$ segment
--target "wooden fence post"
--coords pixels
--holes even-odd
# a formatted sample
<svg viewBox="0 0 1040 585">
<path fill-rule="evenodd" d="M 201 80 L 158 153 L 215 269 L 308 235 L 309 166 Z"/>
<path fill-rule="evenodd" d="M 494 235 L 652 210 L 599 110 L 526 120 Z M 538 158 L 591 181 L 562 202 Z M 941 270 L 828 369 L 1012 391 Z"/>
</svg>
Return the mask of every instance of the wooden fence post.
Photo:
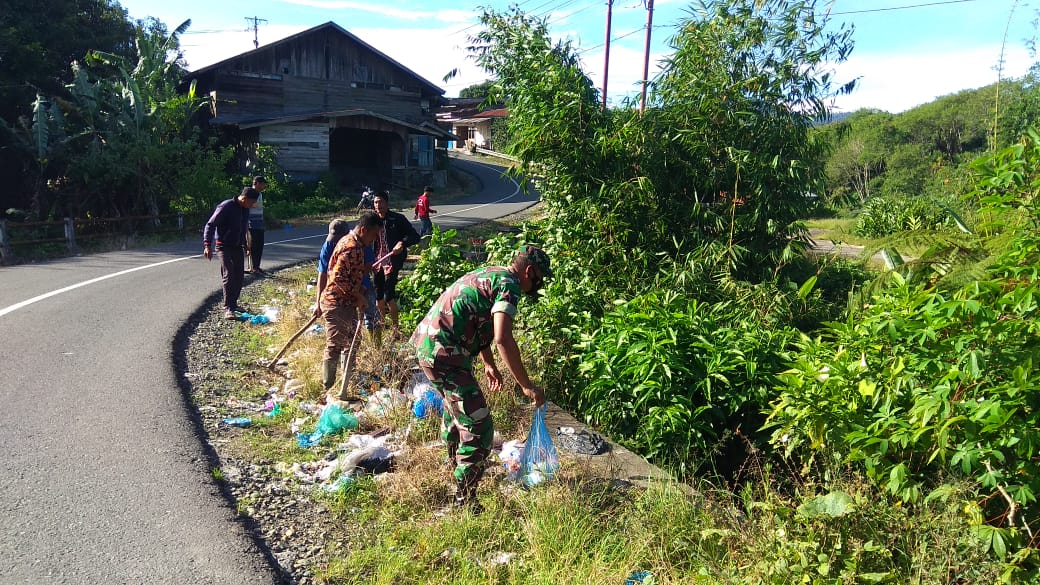
<svg viewBox="0 0 1040 585">
<path fill-rule="evenodd" d="M 11 249 L 7 227 L 7 220 L 3 219 L 0 219 L 0 264 L 6 264 L 13 259 L 13 254 Z"/>
<path fill-rule="evenodd" d="M 75 237 L 74 223 L 73 218 L 66 217 L 64 220 L 65 224 L 64 229 L 65 233 L 65 237 L 70 254 L 77 254 L 77 247 Z"/>
</svg>

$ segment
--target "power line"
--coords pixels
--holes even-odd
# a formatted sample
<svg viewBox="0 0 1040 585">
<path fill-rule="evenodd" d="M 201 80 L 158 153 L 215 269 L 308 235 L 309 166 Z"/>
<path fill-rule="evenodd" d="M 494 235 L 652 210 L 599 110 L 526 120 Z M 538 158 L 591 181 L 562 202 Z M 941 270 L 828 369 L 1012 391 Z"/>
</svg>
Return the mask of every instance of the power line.
<svg viewBox="0 0 1040 585">
<path fill-rule="evenodd" d="M 921 4 L 898 6 L 883 8 L 865 9 L 839 12 L 827 13 L 828 15 L 833 16 L 856 14 L 878 12 L 899 10 L 924 7 L 932 6 L 958 4 L 979 1 L 977 0 L 946 0 Z"/>
</svg>

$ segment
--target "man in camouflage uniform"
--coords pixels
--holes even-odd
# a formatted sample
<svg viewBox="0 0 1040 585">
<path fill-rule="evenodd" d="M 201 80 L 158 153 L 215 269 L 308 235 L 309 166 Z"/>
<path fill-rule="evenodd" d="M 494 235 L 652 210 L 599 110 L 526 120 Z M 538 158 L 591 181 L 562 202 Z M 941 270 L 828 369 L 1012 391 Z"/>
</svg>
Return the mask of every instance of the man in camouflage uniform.
<svg viewBox="0 0 1040 585">
<path fill-rule="evenodd" d="M 489 267 L 473 271 L 460 278 L 439 297 L 411 337 L 421 367 L 434 386 L 444 397 L 445 410 L 442 429 L 450 460 L 454 462 L 454 476 L 457 486 L 455 506 L 469 506 L 475 514 L 482 510 L 476 498 L 476 489 L 484 470 L 484 463 L 492 448 L 493 424 L 485 397 L 473 374 L 472 359 L 479 354 L 492 391 L 501 389 L 502 377 L 495 363 L 491 347 L 494 343 L 508 370 L 526 395 L 540 405 L 545 402 L 544 392 L 533 384 L 522 362 L 520 352 L 512 333 L 513 320 L 521 293 L 535 296 L 546 278 L 552 275 L 549 259 L 542 249 L 532 246 L 521 246 L 508 267 Z"/>
</svg>

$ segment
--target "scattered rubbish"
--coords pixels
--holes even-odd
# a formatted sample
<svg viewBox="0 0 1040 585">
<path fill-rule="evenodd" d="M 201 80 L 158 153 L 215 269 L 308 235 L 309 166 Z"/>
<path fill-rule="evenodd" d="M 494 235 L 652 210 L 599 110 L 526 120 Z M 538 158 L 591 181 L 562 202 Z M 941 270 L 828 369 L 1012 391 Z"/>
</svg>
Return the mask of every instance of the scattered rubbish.
<svg viewBox="0 0 1040 585">
<path fill-rule="evenodd" d="M 295 418 L 290 424 L 290 429 L 293 434 L 297 434 L 305 423 L 309 420 L 309 417 L 301 417 L 299 418 Z"/>
<path fill-rule="evenodd" d="M 228 398 L 227 405 L 228 407 L 237 409 L 246 410 L 260 411 L 264 410 L 264 406 L 261 404 L 256 402 L 240 400 L 233 396 Z"/>
<path fill-rule="evenodd" d="M 656 580 L 650 572 L 646 571 L 633 571 L 625 581 L 623 585 L 637 585 L 641 584 L 648 585 L 652 585 L 656 584 Z"/>
<path fill-rule="evenodd" d="M 577 431 L 572 427 L 559 427 L 556 434 L 555 443 L 560 449 L 580 454 L 589 455 L 596 455 L 608 452 L 610 449 L 609 443 L 604 440 L 602 436 L 584 429 Z"/>
<path fill-rule="evenodd" d="M 288 396 L 290 394 L 290 398 L 305 387 L 305 381 L 298 379 L 290 379 L 285 383 L 284 390 Z"/>
<path fill-rule="evenodd" d="M 320 405 L 313 402 L 303 402 L 298 405 L 298 407 L 300 410 L 306 413 L 314 415 L 319 415 L 322 413 L 323 407 Z"/>
<path fill-rule="evenodd" d="M 327 484 L 322 487 L 323 491 L 330 493 L 337 493 L 355 482 L 354 478 L 351 476 L 343 473 L 336 481 L 330 484 Z"/>
<path fill-rule="evenodd" d="M 389 388 L 382 388 L 368 397 L 365 412 L 373 416 L 384 416 L 390 413 L 396 406 L 406 404 L 408 400 L 406 395 L 397 390 Z"/>
<path fill-rule="evenodd" d="M 254 325 L 263 325 L 272 322 L 268 316 L 261 314 L 253 314 L 244 311 L 240 312 L 234 312 L 240 321 L 248 322 Z"/>
<path fill-rule="evenodd" d="M 494 565 L 507 565 L 515 557 L 516 553 L 508 552 L 503 551 L 496 554 L 489 558 L 489 564 Z"/>
<path fill-rule="evenodd" d="M 502 446 L 499 457 L 511 481 L 518 481 L 521 469 L 521 459 L 524 449 L 524 443 L 516 440 L 511 440 L 505 442 Z"/>
<path fill-rule="evenodd" d="M 535 410 L 530 431 L 526 441 L 521 459 L 520 479 L 525 486 L 532 487 L 552 478 L 555 474 L 559 467 L 559 460 L 545 421 L 546 406 L 544 404 Z"/>
<path fill-rule="evenodd" d="M 295 462 L 289 470 L 292 474 L 305 483 L 313 484 L 317 483 L 324 484 L 326 491 L 338 491 L 347 483 L 351 482 L 359 470 L 375 474 L 390 471 L 394 458 L 400 451 L 391 451 L 386 442 L 392 438 L 390 435 L 375 438 L 369 435 L 360 434 L 351 436 L 346 442 L 339 445 L 321 460 L 306 462 Z M 339 473 L 339 479 L 329 486 L 328 482 Z"/>
<path fill-rule="evenodd" d="M 262 316 L 267 318 L 268 322 L 277 322 L 279 316 L 280 310 L 279 308 L 268 305 L 260 307 L 263 311 Z"/>
<path fill-rule="evenodd" d="M 243 428 L 248 427 L 252 424 L 252 420 L 247 417 L 230 417 L 223 419 L 223 423 L 229 426 L 231 426 Z"/>
<path fill-rule="evenodd" d="M 266 416 L 272 418 L 278 416 L 281 412 L 280 403 L 274 403 L 274 404 L 270 411 L 266 413 Z"/>
<path fill-rule="evenodd" d="M 356 417 L 336 404 L 328 404 L 322 412 L 315 431 L 309 434 L 303 433 L 297 435 L 297 441 L 300 447 L 309 448 L 319 443 L 323 437 L 339 433 L 344 430 L 356 429 L 359 423 Z"/>
<path fill-rule="evenodd" d="M 412 411 L 415 417 L 424 418 L 429 415 L 443 415 L 443 397 L 428 383 L 422 383 L 415 386 L 413 390 L 414 402 L 412 407 Z"/>
</svg>

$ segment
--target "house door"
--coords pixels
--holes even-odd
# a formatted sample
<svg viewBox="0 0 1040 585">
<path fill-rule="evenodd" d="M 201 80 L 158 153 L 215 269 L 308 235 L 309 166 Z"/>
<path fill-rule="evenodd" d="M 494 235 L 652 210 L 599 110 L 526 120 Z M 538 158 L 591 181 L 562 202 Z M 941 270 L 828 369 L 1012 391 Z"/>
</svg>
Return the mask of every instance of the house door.
<svg viewBox="0 0 1040 585">
<path fill-rule="evenodd" d="M 411 140 L 411 150 L 410 163 L 419 168 L 432 168 L 434 165 L 434 150 L 435 140 L 432 136 L 424 135 L 412 135 Z"/>
</svg>

